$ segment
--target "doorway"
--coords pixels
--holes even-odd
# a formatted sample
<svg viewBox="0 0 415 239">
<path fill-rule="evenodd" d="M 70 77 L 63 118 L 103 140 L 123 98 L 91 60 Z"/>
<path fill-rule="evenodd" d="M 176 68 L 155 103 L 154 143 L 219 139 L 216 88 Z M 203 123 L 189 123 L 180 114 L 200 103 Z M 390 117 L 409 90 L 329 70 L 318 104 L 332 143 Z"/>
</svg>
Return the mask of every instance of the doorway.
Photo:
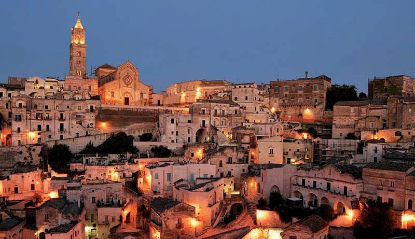
<svg viewBox="0 0 415 239">
<path fill-rule="evenodd" d="M 124 105 L 129 105 L 129 97 L 125 97 L 124 100 Z"/>
</svg>

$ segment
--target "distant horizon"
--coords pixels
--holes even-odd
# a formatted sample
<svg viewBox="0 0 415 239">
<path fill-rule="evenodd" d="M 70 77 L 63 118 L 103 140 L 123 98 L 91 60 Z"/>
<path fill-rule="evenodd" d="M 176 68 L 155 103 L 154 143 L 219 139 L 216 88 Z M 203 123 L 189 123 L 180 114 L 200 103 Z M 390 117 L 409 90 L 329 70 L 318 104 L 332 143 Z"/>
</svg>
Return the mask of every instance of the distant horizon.
<svg viewBox="0 0 415 239">
<path fill-rule="evenodd" d="M 116 67 L 129 60 L 139 69 L 141 82 L 153 86 L 154 92 L 161 92 L 168 86 L 179 82 L 203 79 L 210 80 L 226 80 L 233 83 L 253 82 L 266 84 L 274 80 L 290 80 L 304 77 L 307 70 L 310 78 L 324 74 L 331 78 L 333 84 L 343 84 L 356 85 L 358 92 L 367 92 L 367 81 L 374 78 L 401 75 L 411 76 L 415 61 L 413 57 L 415 20 L 411 16 L 411 11 L 415 6 L 415 2 L 407 0 L 396 2 L 370 0 L 363 2 L 352 0 L 345 3 L 326 0 L 311 2 L 304 0 L 280 3 L 270 0 L 263 0 L 260 5 L 245 1 L 195 1 L 185 0 L 176 2 L 162 1 L 156 3 L 143 1 L 126 1 L 121 4 L 102 0 L 99 5 L 93 2 L 75 1 L 60 3 L 52 1 L 37 3 L 29 1 L 4 3 L 0 11 L 0 23 L 5 33 L 0 40 L 0 63 L 2 67 L 0 82 L 6 83 L 8 77 L 57 77 L 62 80 L 69 71 L 69 56 L 70 30 L 75 24 L 77 14 L 80 10 L 82 23 L 86 30 L 87 58 L 87 70 L 107 63 Z"/>
</svg>

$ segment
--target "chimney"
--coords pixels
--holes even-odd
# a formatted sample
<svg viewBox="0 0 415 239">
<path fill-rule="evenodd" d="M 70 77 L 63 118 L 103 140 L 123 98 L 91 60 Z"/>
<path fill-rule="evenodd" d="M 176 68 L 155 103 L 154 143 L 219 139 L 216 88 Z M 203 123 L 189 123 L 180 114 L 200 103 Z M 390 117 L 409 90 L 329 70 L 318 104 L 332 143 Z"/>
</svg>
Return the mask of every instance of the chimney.
<svg viewBox="0 0 415 239">
<path fill-rule="evenodd" d="M 307 80 L 308 76 L 308 71 L 305 71 L 305 77 Z"/>
</svg>

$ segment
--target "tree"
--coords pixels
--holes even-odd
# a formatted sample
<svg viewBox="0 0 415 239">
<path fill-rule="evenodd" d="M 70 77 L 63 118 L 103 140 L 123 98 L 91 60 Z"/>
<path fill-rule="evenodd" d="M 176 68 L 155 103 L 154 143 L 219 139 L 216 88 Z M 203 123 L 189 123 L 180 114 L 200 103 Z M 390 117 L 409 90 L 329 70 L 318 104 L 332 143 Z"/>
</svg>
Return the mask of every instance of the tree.
<svg viewBox="0 0 415 239">
<path fill-rule="evenodd" d="M 67 173 L 69 170 L 69 165 L 73 155 L 69 148 L 69 146 L 64 144 L 56 144 L 49 150 L 48 155 L 48 162 L 52 169 L 57 172 L 60 173 Z"/>
<path fill-rule="evenodd" d="M 269 206 L 272 210 L 273 209 L 284 204 L 284 199 L 280 193 L 275 191 L 271 192 L 270 195 Z"/>
<path fill-rule="evenodd" d="M 362 92 L 360 92 L 358 96 L 360 99 L 366 99 L 367 97 L 366 93 Z"/>
<path fill-rule="evenodd" d="M 153 137 L 152 133 L 145 133 L 140 136 L 140 141 L 151 141 Z"/>
<path fill-rule="evenodd" d="M 117 154 L 129 152 L 132 153 L 137 153 L 138 149 L 133 144 L 134 137 L 130 135 L 131 136 L 127 136 L 125 132 L 120 132 L 115 135 L 113 135 L 96 148 L 98 153 L 107 154 Z"/>
<path fill-rule="evenodd" d="M 154 155 L 156 157 L 161 158 L 170 157 L 172 153 L 173 152 L 166 147 L 162 146 L 156 146 L 151 149 L 151 151 Z"/>
<path fill-rule="evenodd" d="M 312 127 L 310 127 L 310 129 L 309 127 L 307 131 L 309 135 L 310 134 L 313 138 L 317 138 L 316 137 L 318 133 L 316 129 Z"/>
<path fill-rule="evenodd" d="M 319 208 L 318 212 L 319 216 L 320 216 L 327 221 L 332 221 L 330 220 L 334 219 L 334 211 L 332 207 L 330 205 L 326 204 L 322 204 Z"/>
<path fill-rule="evenodd" d="M 371 200 L 364 202 L 360 215 L 355 223 L 352 228 L 355 236 L 357 239 L 364 238 L 386 238 L 392 235 L 394 229 L 396 225 L 396 216 L 393 209 L 391 205 L 387 203 L 383 203 Z"/>
<path fill-rule="evenodd" d="M 258 201 L 257 208 L 260 209 L 266 209 L 266 204 L 267 206 L 266 200 L 264 198 L 260 198 Z"/>
<path fill-rule="evenodd" d="M 340 101 L 354 101 L 358 99 L 357 96 L 357 90 L 355 86 L 353 85 L 348 85 L 345 84 L 341 85 L 332 85 L 332 87 L 327 90 L 326 101 L 326 109 L 330 110 L 334 110 L 333 109 L 334 104 Z"/>
<path fill-rule="evenodd" d="M 357 136 L 356 137 L 354 133 L 348 133 L 345 138 L 346 139 L 354 139 L 354 140 L 358 139 Z"/>
<path fill-rule="evenodd" d="M 89 142 L 85 147 L 84 149 L 79 152 L 79 154 L 95 154 L 97 152 L 97 148 L 95 147 L 94 146 L 92 142 Z"/>
</svg>

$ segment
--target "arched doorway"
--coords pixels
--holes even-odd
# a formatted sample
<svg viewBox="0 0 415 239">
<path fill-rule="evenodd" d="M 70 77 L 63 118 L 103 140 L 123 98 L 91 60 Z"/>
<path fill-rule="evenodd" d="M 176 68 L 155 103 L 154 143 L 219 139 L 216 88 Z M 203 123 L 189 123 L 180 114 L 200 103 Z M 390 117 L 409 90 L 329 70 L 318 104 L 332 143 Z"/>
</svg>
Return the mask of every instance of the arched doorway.
<svg viewBox="0 0 415 239">
<path fill-rule="evenodd" d="M 124 105 L 131 105 L 131 103 L 133 99 L 132 100 L 132 96 L 129 92 L 125 92 L 123 95 L 123 101 Z"/>
<path fill-rule="evenodd" d="M 307 197 L 306 203 L 307 201 L 307 206 L 316 207 L 318 207 L 318 199 L 316 195 L 312 193 L 310 193 Z"/>
<path fill-rule="evenodd" d="M 330 203 L 328 199 L 326 197 L 322 197 L 321 201 L 321 205 L 330 205 Z"/>
<path fill-rule="evenodd" d="M 208 133 L 206 129 L 203 128 L 199 129 L 196 133 L 196 142 L 199 143 L 203 143 L 208 141 Z"/>
<path fill-rule="evenodd" d="M 232 205 L 229 212 L 225 215 L 224 221 L 225 223 L 229 223 L 233 221 L 240 216 L 243 210 L 243 205 L 239 203 L 236 203 Z"/>
<path fill-rule="evenodd" d="M 341 202 L 337 202 L 334 206 L 335 213 L 339 214 L 343 214 L 346 213 L 346 209 L 345 205 Z"/>
</svg>

